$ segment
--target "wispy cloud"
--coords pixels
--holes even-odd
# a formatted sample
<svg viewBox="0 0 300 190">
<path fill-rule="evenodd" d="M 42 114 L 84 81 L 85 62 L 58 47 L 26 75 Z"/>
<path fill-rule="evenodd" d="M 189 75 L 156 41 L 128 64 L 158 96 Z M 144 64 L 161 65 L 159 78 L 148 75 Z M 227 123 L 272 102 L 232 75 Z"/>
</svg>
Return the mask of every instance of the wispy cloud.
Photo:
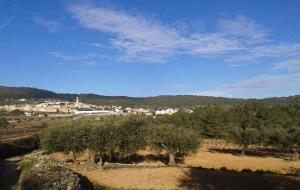
<svg viewBox="0 0 300 190">
<path fill-rule="evenodd" d="M 300 71 L 300 58 L 296 59 L 294 59 L 280 62 L 276 64 L 275 65 L 273 68 L 275 70 L 285 70 L 293 72 L 298 71 Z"/>
<path fill-rule="evenodd" d="M 212 32 L 195 32 L 183 35 L 180 30 L 147 18 L 140 16 L 136 16 L 130 15 L 124 12 L 97 6 L 76 4 L 68 7 L 73 16 L 83 27 L 108 33 L 114 35 L 110 40 L 111 46 L 119 50 L 124 53 L 119 58 L 124 61 L 140 59 L 152 62 L 162 62 L 171 55 L 178 54 L 192 54 L 202 56 L 220 54 L 224 54 L 237 51 L 246 50 L 245 44 L 251 44 L 263 41 L 267 34 L 265 30 L 255 24 L 255 22 L 243 16 L 239 16 L 233 20 L 225 19 L 219 21 L 216 31 Z"/>
<path fill-rule="evenodd" d="M 260 98 L 265 97 L 274 96 L 274 92 L 280 95 L 288 90 L 295 89 L 300 89 L 300 73 L 289 73 L 287 74 L 264 74 L 258 75 L 246 80 L 244 80 L 234 83 L 221 86 L 213 90 L 196 93 L 192 94 L 201 95 L 213 96 L 234 97 L 255 97 Z"/>
<path fill-rule="evenodd" d="M 247 90 L 268 89 L 274 89 L 293 88 L 300 87 L 300 73 L 294 73 L 292 74 L 265 74 L 256 76 L 250 79 L 246 80 L 233 84 L 226 85 L 221 89 L 227 90 L 234 89 L 243 90 Z"/>
<path fill-rule="evenodd" d="M 296 42 L 277 42 L 270 39 L 270 31 L 255 21 L 243 15 L 218 19 L 214 27 L 209 30 L 205 29 L 203 24 L 201 30 L 191 30 L 186 26 L 179 28 L 178 24 L 164 23 L 145 17 L 140 14 L 135 15 L 113 9 L 91 5 L 73 4 L 68 9 L 74 18 L 79 22 L 82 27 L 109 34 L 110 36 L 108 43 L 112 48 L 118 50 L 118 54 L 117 60 L 124 62 L 136 61 L 151 62 L 158 63 L 167 62 L 169 57 L 176 55 L 189 55 L 198 56 L 202 58 L 220 57 L 230 67 L 238 67 L 242 65 L 242 62 L 259 61 L 266 58 L 279 63 L 274 66 L 273 70 L 285 70 L 285 74 L 273 72 L 257 75 L 249 79 L 221 86 L 215 89 L 194 94 L 232 97 L 247 93 L 252 94 L 256 92 L 280 90 L 287 89 L 300 88 L 300 73 L 294 71 L 299 69 L 299 60 L 295 58 L 300 57 L 300 43 Z M 168 85 L 169 88 L 179 89 L 186 88 L 183 84 Z"/>
<path fill-rule="evenodd" d="M 59 21 L 51 20 L 39 17 L 35 17 L 34 20 L 36 23 L 46 28 L 49 32 L 54 33 L 60 28 L 62 27 L 62 25 Z"/>
<path fill-rule="evenodd" d="M 99 43 L 94 43 L 96 42 L 92 43 L 87 43 L 87 45 L 94 47 L 100 48 L 104 48 L 105 46 L 106 45 Z"/>
<path fill-rule="evenodd" d="M 80 63 L 88 65 L 96 65 L 96 60 L 99 56 L 93 53 L 89 53 L 85 54 L 77 55 L 66 54 L 61 52 L 57 52 L 53 51 L 55 52 L 49 52 L 49 54 L 55 58 L 60 60 L 61 61 L 65 62 Z"/>
<path fill-rule="evenodd" d="M 266 37 L 267 37 L 269 32 L 260 25 L 259 25 L 252 20 L 242 15 L 240 15 L 233 18 L 220 19 L 218 22 L 218 26 L 222 34 L 231 36 L 242 37 L 248 45 L 249 44 L 253 44 L 262 42 L 266 41 Z"/>
<path fill-rule="evenodd" d="M 240 67 L 242 65 L 238 64 L 229 64 L 228 67 Z"/>
<path fill-rule="evenodd" d="M 246 61 L 251 61 L 256 60 L 262 58 L 286 58 L 294 56 L 300 56 L 300 43 L 283 43 L 279 44 L 271 44 L 254 47 L 248 49 L 247 51 L 240 54 L 235 55 L 227 59 L 227 61 L 231 62 Z"/>
<path fill-rule="evenodd" d="M 147 62 L 167 62 L 168 58 L 177 55 L 192 55 L 207 58 L 221 55 L 225 62 L 247 62 L 259 60 L 265 58 L 282 58 L 300 55 L 300 43 L 296 43 L 275 42 L 269 39 L 271 31 L 246 16 L 240 15 L 233 17 L 223 18 L 216 20 L 216 25 L 210 30 L 206 30 L 203 23 L 200 30 L 179 29 L 178 26 L 171 23 L 166 24 L 139 14 L 129 14 L 125 12 L 105 7 L 90 5 L 92 4 L 71 4 L 68 8 L 74 19 L 78 21 L 82 27 L 110 34 L 109 45 L 118 51 L 116 60 L 126 62 L 134 61 L 138 62 L 142 61 Z M 102 47 L 102 44 L 95 43 L 91 46 Z M 229 65 L 238 65 L 233 63 Z"/>
<path fill-rule="evenodd" d="M 8 18 L 8 19 L 1 23 L 0 24 L 0 29 L 4 29 L 5 28 L 13 21 L 14 17 L 13 15 L 12 17 Z"/>
<path fill-rule="evenodd" d="M 238 40 L 230 39 L 225 38 L 223 35 L 216 33 L 202 33 L 200 34 L 194 34 L 192 35 L 188 38 L 184 38 L 180 41 L 181 48 L 182 46 L 182 51 L 187 54 L 204 55 L 211 55 L 222 54 L 230 52 L 245 49 L 241 45 Z"/>
<path fill-rule="evenodd" d="M 111 45 L 117 49 L 124 51 L 126 52 L 122 57 L 122 59 L 129 59 L 141 56 L 149 60 L 163 57 L 175 49 L 178 42 L 176 40 L 180 38 L 176 31 L 162 26 L 152 21 L 145 18 L 137 17 L 128 15 L 125 13 L 105 8 L 83 5 L 73 5 L 69 9 L 73 15 L 80 23 L 84 27 L 97 30 L 103 32 L 114 34 L 116 37 L 111 39 Z"/>
</svg>

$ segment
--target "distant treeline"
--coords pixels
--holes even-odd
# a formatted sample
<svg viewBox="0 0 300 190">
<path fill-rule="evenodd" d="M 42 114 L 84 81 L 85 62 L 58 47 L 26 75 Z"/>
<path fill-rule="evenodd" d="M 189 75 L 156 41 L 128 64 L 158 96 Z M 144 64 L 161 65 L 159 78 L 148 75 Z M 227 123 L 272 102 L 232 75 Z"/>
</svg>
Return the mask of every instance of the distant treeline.
<svg viewBox="0 0 300 190">
<path fill-rule="evenodd" d="M 129 106 L 132 107 L 150 107 L 154 108 L 175 107 L 192 107 L 197 106 L 210 105 L 214 104 L 217 105 L 230 106 L 249 101 L 254 101 L 250 99 L 227 98 L 221 97 L 204 96 L 184 95 L 171 95 L 148 97 L 138 97 L 116 96 L 106 96 L 94 94 L 73 94 L 57 93 L 45 90 L 38 89 L 34 88 L 22 87 L 6 87 L 0 86 L 0 104 L 15 103 L 19 99 L 24 98 L 30 100 L 56 99 L 60 100 L 75 101 L 76 97 L 79 97 L 82 102 L 87 103 L 98 105 L 119 105 L 125 107 Z M 261 102 L 269 104 L 291 104 L 300 103 L 300 95 L 295 96 L 274 98 L 270 98 L 255 100 Z"/>
</svg>

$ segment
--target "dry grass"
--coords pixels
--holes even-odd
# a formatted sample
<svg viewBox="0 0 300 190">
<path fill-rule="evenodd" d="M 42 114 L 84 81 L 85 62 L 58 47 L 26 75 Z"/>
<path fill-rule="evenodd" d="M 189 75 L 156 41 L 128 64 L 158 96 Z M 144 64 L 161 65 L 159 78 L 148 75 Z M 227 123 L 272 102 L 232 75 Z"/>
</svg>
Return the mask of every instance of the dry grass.
<svg viewBox="0 0 300 190">
<path fill-rule="evenodd" d="M 21 138 L 25 138 L 34 135 L 39 134 L 43 129 L 44 128 L 40 126 L 47 124 L 48 125 L 53 125 L 58 124 L 62 122 L 65 122 L 72 119 L 68 118 L 52 117 L 40 117 L 34 116 L 30 117 L 24 116 L 8 116 L 7 119 L 10 123 L 9 127 L 7 128 L 1 128 L 0 131 L 0 141 L 3 142 L 8 142 L 16 140 Z"/>
<path fill-rule="evenodd" d="M 91 181 L 100 185 L 103 186 L 121 189 L 292 189 L 296 189 L 300 186 L 300 181 L 299 177 L 290 177 L 275 175 L 264 175 L 249 173 L 241 173 L 234 171 L 221 171 L 204 169 L 194 168 L 166 167 L 156 168 L 127 168 L 108 170 L 97 169 L 88 171 L 84 166 L 79 166 L 71 168 L 86 177 Z"/>
<path fill-rule="evenodd" d="M 185 165 L 195 167 L 214 168 L 218 169 L 219 168 L 224 167 L 235 170 L 240 171 L 244 169 L 249 169 L 253 171 L 258 170 L 265 170 L 272 171 L 277 173 L 286 174 L 290 168 L 300 168 L 300 161 L 288 161 L 281 158 L 268 157 L 248 156 L 240 156 L 226 153 L 222 153 L 211 151 L 207 151 L 203 150 L 198 152 L 194 155 L 188 156 L 184 159 Z"/>
<path fill-rule="evenodd" d="M 250 156 L 240 156 L 239 151 L 239 146 L 234 144 L 226 143 L 222 140 L 204 140 L 202 145 L 195 154 L 185 157 L 183 163 L 179 164 L 181 166 L 196 167 L 211 168 L 218 169 L 224 167 L 228 169 L 239 171 L 245 169 L 249 169 L 253 171 L 260 170 L 271 171 L 277 173 L 283 174 L 287 174 L 290 168 L 296 168 L 300 169 L 300 161 L 291 161 L 286 159 L 288 156 L 285 154 L 277 154 L 270 152 L 265 152 L 259 151 L 253 147 L 249 154 Z M 148 158 L 150 154 L 154 156 L 152 151 L 147 150 L 138 152 L 139 155 Z M 223 153 L 227 150 L 235 150 L 234 153 Z M 164 163 L 160 161 L 156 160 L 155 162 L 160 165 L 164 165 Z M 151 160 L 146 160 L 147 163 L 151 162 Z"/>
<path fill-rule="evenodd" d="M 300 185 L 300 177 L 283 176 L 279 174 L 287 174 L 290 168 L 300 169 L 300 162 L 286 160 L 280 157 L 275 157 L 271 154 L 267 154 L 263 156 L 241 156 L 229 153 L 224 153 L 212 150 L 217 145 L 210 142 L 204 142 L 204 146 L 200 147 L 195 155 L 187 156 L 182 164 L 178 165 L 182 167 L 160 167 L 165 165 L 166 156 L 157 156 L 149 150 L 140 151 L 137 156 L 141 159 L 134 160 L 134 162 L 140 162 L 158 167 L 154 168 L 127 168 L 111 169 L 105 170 L 98 168 L 94 170 L 87 170 L 85 165 L 71 165 L 70 168 L 85 176 L 93 182 L 102 186 L 124 189 L 297 189 Z M 249 169 L 253 171 L 260 170 L 276 172 L 276 175 L 251 173 L 240 172 L 245 169 Z M 68 158 L 57 153 L 51 156 L 57 160 Z M 233 147 L 238 148 L 236 145 L 227 145 L 227 148 L 232 149 Z M 81 155 L 79 160 L 84 160 L 87 155 Z M 221 148 L 221 142 L 219 147 Z M 221 170 L 217 169 L 224 168 Z"/>
<path fill-rule="evenodd" d="M 88 172 L 84 166 L 82 167 L 76 167 L 74 170 L 83 175 L 93 182 L 101 185 L 115 188 L 128 189 L 177 189 L 180 185 L 180 181 L 184 176 L 184 171 L 187 169 L 177 168 L 145 168 L 141 169 L 137 168 L 128 168 L 109 170 L 96 169 Z"/>
</svg>

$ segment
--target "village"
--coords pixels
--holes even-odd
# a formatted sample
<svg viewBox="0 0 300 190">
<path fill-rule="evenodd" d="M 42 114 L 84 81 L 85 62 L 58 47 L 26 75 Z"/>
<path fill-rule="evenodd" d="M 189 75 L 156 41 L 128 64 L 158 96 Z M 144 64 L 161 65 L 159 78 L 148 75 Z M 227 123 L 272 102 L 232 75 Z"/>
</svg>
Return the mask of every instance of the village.
<svg viewBox="0 0 300 190">
<path fill-rule="evenodd" d="M 102 106 L 90 104 L 82 103 L 77 96 L 76 101 L 72 102 L 68 101 L 50 100 L 44 100 L 41 102 L 30 102 L 24 98 L 18 100 L 18 104 L 0 106 L 0 111 L 12 112 L 17 110 L 23 112 L 27 116 L 41 116 L 39 117 L 48 116 L 61 117 L 72 116 L 95 115 L 101 116 L 102 115 L 145 115 L 149 116 L 160 115 L 164 115 L 166 114 L 171 115 L 177 112 L 179 110 L 174 108 L 156 109 L 158 110 L 147 108 L 134 108 L 128 107 L 124 108 L 121 106 L 116 105 L 112 106 Z M 185 110 L 188 112 L 192 112 L 192 110 Z"/>
</svg>

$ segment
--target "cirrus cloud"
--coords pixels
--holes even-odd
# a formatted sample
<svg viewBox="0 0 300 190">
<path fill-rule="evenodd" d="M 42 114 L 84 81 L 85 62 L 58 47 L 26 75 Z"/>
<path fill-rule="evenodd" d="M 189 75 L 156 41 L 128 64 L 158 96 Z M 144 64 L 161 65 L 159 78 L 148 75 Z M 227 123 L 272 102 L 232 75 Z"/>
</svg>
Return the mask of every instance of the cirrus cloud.
<svg viewBox="0 0 300 190">
<path fill-rule="evenodd" d="M 73 4 L 68 9 L 74 18 L 79 22 L 82 27 L 110 34 L 111 36 L 109 41 L 112 47 L 120 51 L 119 59 L 123 61 L 142 60 L 150 62 L 163 62 L 170 56 L 178 54 L 185 54 L 202 56 L 213 55 L 220 55 L 233 53 L 248 49 L 247 45 L 263 41 L 267 35 L 266 31 L 252 20 L 244 16 L 240 16 L 230 19 L 223 19 L 219 20 L 215 31 L 211 32 L 202 31 L 182 34 L 180 30 L 154 20 L 140 16 L 131 15 L 124 12 L 104 7 L 99 7 L 91 5 Z"/>
<path fill-rule="evenodd" d="M 280 62 L 276 64 L 275 65 L 273 68 L 275 70 L 282 70 L 293 71 L 291 72 L 296 71 L 300 71 L 300 58 L 296 59 L 293 59 Z"/>
<path fill-rule="evenodd" d="M 42 26 L 47 29 L 50 33 L 54 33 L 60 28 L 61 28 L 62 25 L 61 24 L 59 21 L 51 20 L 40 17 L 35 17 L 34 20 L 37 24 Z"/>
<path fill-rule="evenodd" d="M 215 89 L 202 92 L 198 93 L 192 93 L 192 94 L 212 96 L 216 96 L 235 97 L 254 98 L 252 97 L 259 98 L 263 98 L 267 97 L 274 96 L 274 92 L 279 95 L 288 95 L 284 94 L 287 90 L 291 90 L 296 92 L 295 89 L 300 89 L 300 73 L 289 73 L 287 74 L 261 74 L 245 80 L 239 81 L 234 83 L 221 86 Z"/>
</svg>

